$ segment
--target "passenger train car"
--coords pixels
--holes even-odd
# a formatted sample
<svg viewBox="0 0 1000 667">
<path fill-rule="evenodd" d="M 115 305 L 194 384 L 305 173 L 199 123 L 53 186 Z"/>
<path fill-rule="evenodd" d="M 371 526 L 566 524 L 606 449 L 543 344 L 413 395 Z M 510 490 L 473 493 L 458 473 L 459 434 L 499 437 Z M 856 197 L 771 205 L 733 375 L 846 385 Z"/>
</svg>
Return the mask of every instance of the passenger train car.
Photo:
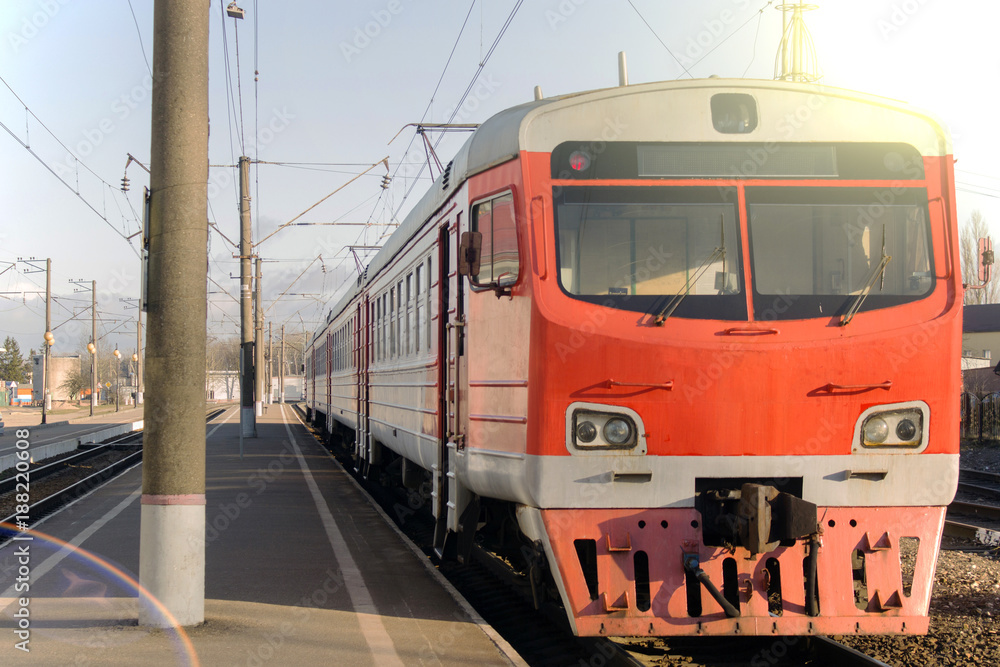
<svg viewBox="0 0 1000 667">
<path fill-rule="evenodd" d="M 316 332 L 308 354 L 307 399 L 310 418 L 353 448 L 359 470 L 393 476 L 412 489 L 424 486 L 437 524 L 436 546 L 466 554 L 474 536 L 509 520 L 534 580 L 560 598 L 574 632 L 585 635 L 924 633 L 944 516 L 957 484 L 962 293 L 950 138 L 932 117 L 895 101 L 827 87 L 766 81 L 710 79 L 633 85 L 538 100 L 502 111 L 480 126 Z"/>
</svg>

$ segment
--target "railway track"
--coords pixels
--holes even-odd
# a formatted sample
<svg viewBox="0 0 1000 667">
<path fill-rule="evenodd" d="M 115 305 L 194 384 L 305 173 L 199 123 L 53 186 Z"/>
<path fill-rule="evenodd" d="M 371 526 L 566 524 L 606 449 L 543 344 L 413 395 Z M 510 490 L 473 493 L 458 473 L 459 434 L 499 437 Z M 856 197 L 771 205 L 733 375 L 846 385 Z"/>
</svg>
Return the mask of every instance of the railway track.
<svg viewBox="0 0 1000 667">
<path fill-rule="evenodd" d="M 30 527 L 65 506 L 82 497 L 142 461 L 141 432 L 133 432 L 95 446 L 88 446 L 84 449 L 44 465 L 33 465 L 28 472 L 33 497 L 42 488 L 45 497 L 32 503 L 26 514 L 31 517 Z M 83 471 L 85 464 L 103 456 L 112 450 L 123 446 L 134 447 L 135 451 L 113 461 L 90 474 L 75 474 L 68 483 L 60 485 L 54 490 L 47 489 L 46 481 L 61 473 L 72 470 Z M 8 497 L 16 489 L 19 480 L 15 471 L 11 471 L 11 475 L 0 480 L 0 498 Z M 6 527 L 0 528 L 0 545 L 9 540 L 17 531 Z M 211 409 L 206 415 L 206 423 L 226 411 L 223 409 Z M 4 525 L 15 526 L 18 512 L 0 520 Z"/>
<path fill-rule="evenodd" d="M 979 471 L 968 469 L 961 469 L 958 487 L 959 492 L 971 494 L 986 498 L 1000 500 L 1000 474 L 996 473 Z"/>
<path fill-rule="evenodd" d="M 953 501 L 948 508 L 944 535 L 976 542 L 987 547 L 1000 547 L 1000 474 L 961 468 L 958 491 L 966 499 Z M 980 502 L 969 502 L 970 497 L 979 500 L 995 500 L 998 504 L 984 504 Z"/>
<path fill-rule="evenodd" d="M 719 637 L 708 640 L 701 638 L 626 638 L 574 637 L 570 631 L 562 609 L 548 603 L 535 610 L 531 597 L 530 584 L 503 559 L 478 544 L 473 549 L 471 562 L 463 565 L 448 561 L 439 563 L 439 570 L 489 624 L 533 667 L 577 666 L 640 667 L 655 665 L 682 665 L 686 667 L 743 667 L 761 665 L 784 667 L 807 665 L 818 667 L 887 667 L 884 663 L 826 637 L 749 638 Z M 397 526 L 427 556 L 432 557 L 433 519 L 428 513 L 407 514 L 405 522 L 396 521 Z M 395 509 L 412 506 L 399 491 L 374 484 L 355 474 L 360 484 L 389 517 L 401 516 Z M 353 473 L 353 464 L 345 450 L 327 442 L 317 430 L 313 434 L 338 460 L 347 472 Z"/>
<path fill-rule="evenodd" d="M 63 456 L 50 463 L 32 465 L 29 470 L 31 480 L 36 483 L 55 474 L 85 463 L 111 450 L 135 443 L 142 435 L 134 432 L 113 439 L 107 442 L 95 445 L 88 445 L 76 451 Z M 0 496 L 15 490 L 17 479 L 17 472 L 12 468 L 4 472 L 9 473 L 0 480 Z"/>
</svg>

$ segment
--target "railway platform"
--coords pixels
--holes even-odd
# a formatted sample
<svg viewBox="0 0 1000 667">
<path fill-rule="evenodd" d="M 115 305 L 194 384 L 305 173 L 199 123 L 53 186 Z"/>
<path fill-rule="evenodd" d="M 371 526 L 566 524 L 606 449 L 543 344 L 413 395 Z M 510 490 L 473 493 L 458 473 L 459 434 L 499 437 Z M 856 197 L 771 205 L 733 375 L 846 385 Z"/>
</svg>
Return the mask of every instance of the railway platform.
<svg viewBox="0 0 1000 667">
<path fill-rule="evenodd" d="M 425 556 L 409 546 L 380 510 L 371 504 L 348 474 L 318 444 L 289 406 L 272 405 L 258 422 L 258 438 L 244 438 L 241 458 L 237 406 L 208 423 L 206 511 L 206 623 L 193 628 L 161 630 L 138 626 L 139 605 L 153 604 L 138 590 L 141 466 L 136 466 L 102 488 L 40 523 L 30 541 L 10 541 L 0 549 L 0 664 L 11 665 L 442 665 L 518 665 L 524 662 L 437 573 Z M 27 589 L 17 588 L 27 559 Z"/>
</svg>

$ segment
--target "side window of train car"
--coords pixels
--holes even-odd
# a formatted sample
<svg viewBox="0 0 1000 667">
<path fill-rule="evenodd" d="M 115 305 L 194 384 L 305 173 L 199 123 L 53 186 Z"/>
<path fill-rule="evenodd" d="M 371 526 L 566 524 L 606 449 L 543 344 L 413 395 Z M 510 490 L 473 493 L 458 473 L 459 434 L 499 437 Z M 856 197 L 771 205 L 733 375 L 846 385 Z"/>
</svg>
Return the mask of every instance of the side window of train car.
<svg viewBox="0 0 1000 667">
<path fill-rule="evenodd" d="M 476 283 L 483 285 L 493 284 L 500 287 L 510 286 L 517 282 L 519 271 L 519 259 L 513 199 L 512 193 L 508 192 L 496 197 L 474 204 L 472 211 L 472 231 L 481 233 L 482 237 L 479 272 L 471 276 Z"/>
<path fill-rule="evenodd" d="M 426 292 L 426 346 L 429 351 L 431 349 L 432 341 L 432 303 L 433 295 L 432 291 L 433 277 L 433 270 L 432 258 L 428 258 L 427 261 L 426 281 L 427 279 Z"/>
<path fill-rule="evenodd" d="M 421 352 L 421 336 L 423 329 L 423 321 L 424 313 L 422 295 L 423 280 L 422 280 L 423 264 L 418 264 L 415 269 L 414 278 L 414 302 L 415 316 L 414 333 L 415 353 Z"/>
</svg>

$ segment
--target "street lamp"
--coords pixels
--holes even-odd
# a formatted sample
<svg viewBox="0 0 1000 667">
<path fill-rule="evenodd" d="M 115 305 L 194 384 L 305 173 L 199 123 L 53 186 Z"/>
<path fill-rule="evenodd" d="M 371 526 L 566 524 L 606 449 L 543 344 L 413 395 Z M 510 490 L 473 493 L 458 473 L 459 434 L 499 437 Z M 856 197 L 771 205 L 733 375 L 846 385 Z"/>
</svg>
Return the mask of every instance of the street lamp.
<svg viewBox="0 0 1000 667">
<path fill-rule="evenodd" d="M 117 346 L 113 352 L 116 360 L 115 365 L 115 399 L 116 413 L 120 410 L 119 400 L 120 394 L 119 379 L 121 354 Z"/>
<path fill-rule="evenodd" d="M 90 411 L 90 416 L 93 416 L 95 404 L 96 404 L 96 346 L 93 340 L 87 344 L 87 351 L 92 355 L 91 370 L 91 384 Z"/>
</svg>

